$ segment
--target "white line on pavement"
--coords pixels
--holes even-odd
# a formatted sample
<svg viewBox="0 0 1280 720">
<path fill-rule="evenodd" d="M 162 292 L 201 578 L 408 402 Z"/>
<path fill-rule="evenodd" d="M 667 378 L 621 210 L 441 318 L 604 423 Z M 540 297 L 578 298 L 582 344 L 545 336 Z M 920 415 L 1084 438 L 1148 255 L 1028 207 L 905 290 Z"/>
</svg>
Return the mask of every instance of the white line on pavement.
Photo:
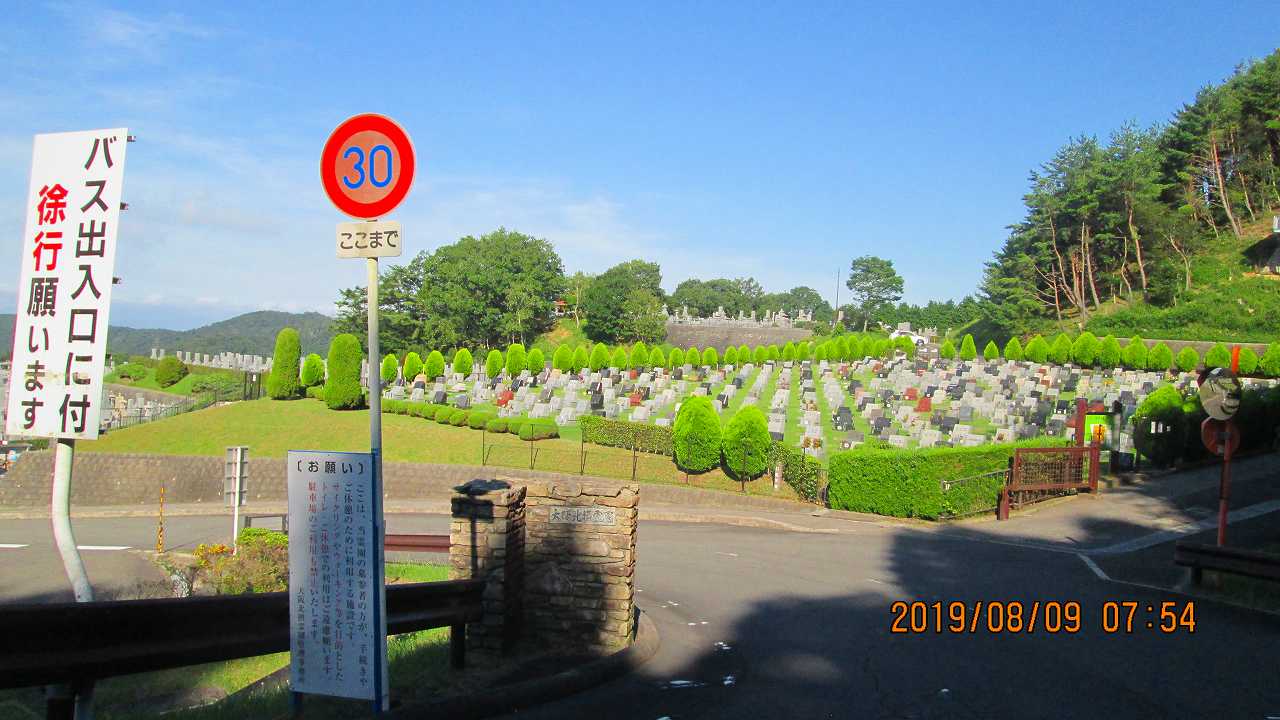
<svg viewBox="0 0 1280 720">
<path fill-rule="evenodd" d="M 77 549 L 81 550 L 102 551 L 111 551 L 126 550 L 130 549 L 130 546 L 120 546 L 98 545 L 78 545 Z"/>
<path fill-rule="evenodd" d="M 1109 576 L 1097 565 L 1095 561 L 1086 555 L 1078 552 L 1077 555 L 1092 571 L 1099 579 L 1106 581 L 1110 580 Z"/>
<path fill-rule="evenodd" d="M 25 548 L 30 546 L 27 544 L 20 544 L 0 543 L 0 549 L 20 549 Z"/>
</svg>

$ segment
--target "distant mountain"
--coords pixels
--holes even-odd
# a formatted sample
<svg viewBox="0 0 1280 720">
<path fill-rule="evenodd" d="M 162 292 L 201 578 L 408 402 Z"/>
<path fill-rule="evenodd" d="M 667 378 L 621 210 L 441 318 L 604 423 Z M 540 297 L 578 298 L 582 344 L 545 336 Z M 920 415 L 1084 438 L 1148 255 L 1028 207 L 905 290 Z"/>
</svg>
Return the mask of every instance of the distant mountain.
<svg viewBox="0 0 1280 720">
<path fill-rule="evenodd" d="M 334 318 L 316 312 L 294 313 L 275 311 L 256 311 L 187 331 L 160 329 L 138 329 L 114 325 L 109 328 L 108 345 L 111 352 L 118 355 L 150 355 L 151 348 L 164 348 L 169 355 L 178 350 L 214 354 L 225 351 L 266 356 L 273 355 L 276 334 L 284 327 L 293 327 L 299 332 L 304 353 L 326 353 L 332 336 L 331 327 Z M 0 338 L 13 338 L 15 316 L 11 314 L 0 314 Z M 9 353 L 6 346 L 3 356 L 8 357 Z"/>
</svg>

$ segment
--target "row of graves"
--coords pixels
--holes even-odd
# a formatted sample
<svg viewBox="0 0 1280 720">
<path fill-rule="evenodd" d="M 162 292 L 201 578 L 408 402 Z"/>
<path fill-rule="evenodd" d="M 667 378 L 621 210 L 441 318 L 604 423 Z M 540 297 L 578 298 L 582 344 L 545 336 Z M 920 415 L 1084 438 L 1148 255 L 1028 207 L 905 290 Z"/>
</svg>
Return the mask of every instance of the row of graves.
<svg viewBox="0 0 1280 720">
<path fill-rule="evenodd" d="M 272 364 L 272 357 L 240 353 L 226 352 L 212 354 L 178 350 L 173 353 L 183 364 L 261 373 L 269 372 Z M 157 361 L 166 357 L 167 351 L 162 348 L 152 348 L 150 358 Z"/>
</svg>

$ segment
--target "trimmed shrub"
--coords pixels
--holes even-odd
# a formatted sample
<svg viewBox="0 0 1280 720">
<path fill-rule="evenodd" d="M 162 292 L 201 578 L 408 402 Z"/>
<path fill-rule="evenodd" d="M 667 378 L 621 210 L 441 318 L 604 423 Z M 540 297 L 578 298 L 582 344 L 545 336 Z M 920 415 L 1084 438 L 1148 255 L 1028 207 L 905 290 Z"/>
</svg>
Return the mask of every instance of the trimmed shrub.
<svg viewBox="0 0 1280 720">
<path fill-rule="evenodd" d="M 796 348 L 794 343 L 789 341 L 783 347 L 781 353 L 781 359 L 784 361 L 796 361 Z"/>
<path fill-rule="evenodd" d="M 428 355 L 424 364 L 424 371 L 428 378 L 432 380 L 439 378 L 445 373 L 445 360 L 443 354 L 437 350 L 432 350 Z"/>
<path fill-rule="evenodd" d="M 485 429 L 488 423 L 497 417 L 495 413 L 478 411 L 471 411 L 467 420 L 467 425 L 473 429 Z"/>
<path fill-rule="evenodd" d="M 572 364 L 572 372 L 577 373 L 587 367 L 589 363 L 589 352 L 585 345 L 579 345 L 574 350 Z"/>
<path fill-rule="evenodd" d="M 956 356 L 956 347 L 950 338 L 944 340 L 939 349 L 939 357 L 948 360 L 953 360 Z"/>
<path fill-rule="evenodd" d="M 818 459 L 807 456 L 800 448 L 793 448 L 780 441 L 775 441 L 770 444 L 770 465 L 775 467 L 781 464 L 784 482 L 791 486 L 799 496 L 810 502 L 817 502 L 819 493 L 819 486 L 822 464 Z"/>
<path fill-rule="evenodd" d="M 488 421 L 484 428 L 486 432 L 493 433 L 507 433 L 509 428 L 508 418 L 495 418 Z"/>
<path fill-rule="evenodd" d="M 726 365 L 737 366 L 738 364 L 738 355 L 737 348 L 731 345 L 725 349 L 723 361 Z"/>
<path fill-rule="evenodd" d="M 314 386 L 307 386 L 305 393 L 307 398 L 320 400 L 324 400 L 324 385 L 316 385 Z"/>
<path fill-rule="evenodd" d="M 175 356 L 169 356 L 162 358 L 156 366 L 155 377 L 157 383 L 162 387 L 169 387 L 182 380 L 189 372 L 188 367 Z M 297 365 L 295 357 L 294 367 L 295 371 L 293 386 L 296 391 L 297 381 L 296 377 Z M 268 378 L 268 391 L 270 395 L 272 385 Z M 293 395 L 281 395 L 280 399 L 288 399 Z"/>
<path fill-rule="evenodd" d="M 959 356 L 961 360 L 970 361 L 976 359 L 977 353 L 975 343 L 971 334 L 965 334 L 962 340 L 961 346 L 959 350 Z"/>
<path fill-rule="evenodd" d="M 449 424 L 455 409 L 451 407 L 442 405 L 435 406 L 433 418 L 438 424 Z"/>
<path fill-rule="evenodd" d="M 385 398 L 383 398 L 381 405 L 381 412 L 385 414 L 407 414 L 407 401 Z"/>
<path fill-rule="evenodd" d="M 987 344 L 984 348 L 983 355 L 985 360 L 989 361 L 993 361 L 999 358 L 999 349 L 992 339 Z"/>
<path fill-rule="evenodd" d="M 1020 361 L 1024 359 L 1024 354 L 1022 345 L 1018 337 L 1014 336 L 1006 343 L 1003 351 L 1003 355 L 1006 360 L 1013 361 Z"/>
<path fill-rule="evenodd" d="M 384 386 L 388 385 L 396 380 L 399 370 L 399 364 L 398 359 L 393 353 L 389 353 L 384 357 L 380 367 L 380 371 L 379 375 L 383 385 Z"/>
<path fill-rule="evenodd" d="M 1231 352 L 1223 343 L 1217 343 L 1204 355 L 1204 364 L 1206 368 L 1229 368 L 1231 364 Z"/>
<path fill-rule="evenodd" d="M 1103 368 L 1116 368 L 1120 366 L 1122 358 L 1122 352 L 1117 338 L 1113 334 L 1109 334 L 1103 338 L 1100 347 L 1098 357 L 1098 365 Z"/>
<path fill-rule="evenodd" d="M 775 362 L 779 360 L 781 352 L 776 344 L 772 344 L 767 347 L 766 355 L 766 359 Z"/>
<path fill-rule="evenodd" d="M 720 465 L 721 435 L 720 420 L 713 408 L 710 399 L 704 396 L 693 396 L 685 399 L 681 405 L 674 425 L 673 436 L 674 458 L 677 467 L 687 472 L 701 473 Z"/>
<path fill-rule="evenodd" d="M 563 372 L 568 372 L 572 370 L 573 364 L 573 351 L 569 348 L 567 344 L 560 344 L 553 354 L 552 367 Z"/>
<path fill-rule="evenodd" d="M 818 362 L 827 360 L 828 356 L 828 343 L 819 344 L 814 353 L 814 360 Z"/>
<path fill-rule="evenodd" d="M 636 449 L 643 452 L 672 456 L 673 452 L 673 429 L 649 424 L 614 420 L 592 415 L 583 415 L 578 421 L 584 442 L 605 446 L 629 449 Z"/>
<path fill-rule="evenodd" d="M 1175 462 L 1182 454 L 1186 443 L 1187 419 L 1184 407 L 1185 401 L 1181 393 L 1172 385 L 1166 384 L 1157 389 L 1145 398 L 1133 415 L 1134 433 L 1134 442 L 1136 450 L 1158 467 L 1167 467 Z"/>
<path fill-rule="evenodd" d="M 137 380 L 145 378 L 148 373 L 148 368 L 142 364 L 133 362 L 129 362 L 116 369 L 116 375 L 121 378 L 132 380 Z"/>
<path fill-rule="evenodd" d="M 1174 359 L 1171 349 L 1163 342 L 1159 342 L 1149 350 L 1147 357 L 1147 370 L 1166 372 L 1172 368 Z"/>
<path fill-rule="evenodd" d="M 455 352 L 451 366 L 453 372 L 460 375 L 466 376 L 472 374 L 474 363 L 474 359 L 472 353 L 466 348 L 460 348 Z"/>
<path fill-rule="evenodd" d="M 701 353 L 696 346 L 691 346 L 685 350 L 685 363 L 695 367 L 699 366 L 701 362 Z"/>
<path fill-rule="evenodd" d="M 544 354 L 542 350 L 535 347 L 528 353 L 527 360 L 527 368 L 532 375 L 538 375 L 546 369 L 546 364 Z"/>
<path fill-rule="evenodd" d="M 609 362 L 609 352 L 606 346 L 602 343 L 596 343 L 591 351 L 589 359 L 588 366 L 591 371 L 596 372 L 601 370 L 608 366 Z"/>
<path fill-rule="evenodd" d="M 752 359 L 755 364 L 760 365 L 764 363 L 768 360 L 768 351 L 766 347 L 757 345 L 752 351 Z"/>
<path fill-rule="evenodd" d="M 667 360 L 660 346 L 654 346 L 650 351 L 648 366 L 651 368 L 665 368 Z"/>
<path fill-rule="evenodd" d="M 1024 351 L 1024 358 L 1029 361 L 1042 364 L 1047 361 L 1050 348 L 1048 344 L 1041 335 L 1035 335 L 1027 344 Z"/>
<path fill-rule="evenodd" d="M 712 347 L 708 347 L 702 352 L 701 359 L 701 364 L 710 367 L 715 367 L 719 366 L 719 358 L 717 350 Z"/>
<path fill-rule="evenodd" d="M 1186 346 L 1176 355 L 1176 364 L 1179 370 L 1183 372 L 1194 372 L 1198 367 L 1200 363 L 1200 357 L 1198 352 L 1191 346 Z"/>
<path fill-rule="evenodd" d="M 297 329 L 287 327 L 280 330 L 277 335 L 272 362 L 272 368 L 266 382 L 266 389 L 269 396 L 274 399 L 281 400 L 297 398 L 301 394 L 300 371 L 301 344 Z M 161 371 L 170 358 L 165 357 L 157 368 L 156 380 L 162 387 L 172 384 L 187 374 L 185 366 L 175 380 L 167 383 L 161 379 Z"/>
<path fill-rule="evenodd" d="M 1249 375 L 1255 374 L 1258 368 L 1259 362 L 1259 358 L 1255 351 L 1248 347 L 1242 347 L 1239 356 L 1239 365 L 1238 367 L 1240 374 Z"/>
<path fill-rule="evenodd" d="M 1087 367 L 1094 365 L 1100 350 L 1100 343 L 1095 335 L 1088 330 L 1080 334 L 1071 345 L 1070 359 L 1076 364 Z"/>
<path fill-rule="evenodd" d="M 899 337 L 892 341 L 895 349 L 903 353 L 909 358 L 914 358 L 916 351 L 916 346 L 913 340 L 909 337 L 904 335 Z"/>
<path fill-rule="evenodd" d="M 527 356 L 526 351 L 523 345 L 519 343 L 512 343 L 507 349 L 505 355 L 505 369 L 509 377 L 516 377 L 523 371 L 527 369 Z"/>
<path fill-rule="evenodd" d="M 977 476 L 1006 468 L 1016 447 L 1045 446 L 1044 438 L 1007 445 L 986 445 L 975 447 L 913 449 L 909 450 L 868 448 L 834 453 L 829 460 L 829 503 L 832 508 L 900 517 L 917 517 L 933 519 L 954 514 L 964 514 L 995 507 L 1004 478 L 999 476 L 958 485 L 945 492 L 941 489 L 941 481 Z"/>
<path fill-rule="evenodd" d="M 1280 377 L 1280 342 L 1273 342 L 1268 347 L 1261 359 L 1259 367 L 1263 375 L 1270 378 Z"/>
<path fill-rule="evenodd" d="M 1136 335 L 1130 339 L 1128 343 L 1124 348 L 1122 353 L 1123 363 L 1126 368 L 1137 370 L 1141 370 L 1146 368 L 1149 352 L 1144 340 L 1140 336 Z"/>
<path fill-rule="evenodd" d="M 683 366 L 685 361 L 684 352 L 678 347 L 673 347 L 668 356 L 668 368 L 672 369 Z"/>
<path fill-rule="evenodd" d="M 449 416 L 449 425 L 456 427 L 461 427 L 467 424 L 469 415 L 469 411 L 464 409 L 455 409 Z"/>
<path fill-rule="evenodd" d="M 493 349 L 487 354 L 485 364 L 485 370 L 487 377 L 491 379 L 496 378 L 500 375 L 504 364 L 504 360 L 501 350 Z"/>
<path fill-rule="evenodd" d="M 408 382 L 412 383 L 418 375 L 423 373 L 424 364 L 420 356 L 417 352 L 411 351 L 406 354 L 404 361 L 402 370 L 404 379 Z"/>
<path fill-rule="evenodd" d="M 627 351 L 621 346 L 617 346 L 609 360 L 609 367 L 618 370 L 626 369 L 628 365 Z"/>
<path fill-rule="evenodd" d="M 738 346 L 737 353 L 739 363 L 745 365 L 752 360 L 751 350 L 744 343 L 743 345 Z"/>
<path fill-rule="evenodd" d="M 360 382 L 361 363 L 363 358 L 362 349 L 358 339 L 353 334 L 343 333 L 334 337 L 330 345 L 327 362 L 327 376 L 323 393 L 325 402 L 330 409 L 341 410 L 357 409 L 365 406 L 364 392 Z"/>
<path fill-rule="evenodd" d="M 521 440 L 532 441 L 555 438 L 559 437 L 559 429 L 553 420 L 543 418 L 536 419 L 526 419 L 518 421 L 515 432 Z"/>
<path fill-rule="evenodd" d="M 632 347 L 628 359 L 628 365 L 631 369 L 642 370 L 649 365 L 649 350 L 646 344 L 642 341 L 637 341 Z"/>
<path fill-rule="evenodd" d="M 1048 359 L 1055 364 L 1068 364 L 1071 360 L 1072 343 L 1069 337 L 1064 333 L 1059 333 L 1051 344 Z"/>
<path fill-rule="evenodd" d="M 721 442 L 722 464 L 725 474 L 734 480 L 741 481 L 753 480 L 763 474 L 766 470 L 771 441 L 764 413 L 756 405 L 744 405 L 733 417 L 726 426 Z"/>
</svg>

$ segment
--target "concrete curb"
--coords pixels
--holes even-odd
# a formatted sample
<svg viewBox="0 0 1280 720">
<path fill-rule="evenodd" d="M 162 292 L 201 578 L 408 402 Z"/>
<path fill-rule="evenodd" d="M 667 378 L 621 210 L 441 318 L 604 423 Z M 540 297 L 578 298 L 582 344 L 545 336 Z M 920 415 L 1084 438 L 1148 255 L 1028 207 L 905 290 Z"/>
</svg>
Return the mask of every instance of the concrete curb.
<svg viewBox="0 0 1280 720">
<path fill-rule="evenodd" d="M 453 720 L 476 720 L 563 698 L 591 688 L 634 671 L 654 656 L 661 644 L 657 628 L 644 612 L 639 612 L 636 637 L 631 646 L 605 657 L 551 676 L 485 690 L 474 694 L 432 702 L 408 705 L 394 709 L 388 714 L 388 718 L 449 718 Z"/>
<path fill-rule="evenodd" d="M 639 515 L 640 520 L 647 520 L 699 524 L 715 524 L 744 527 L 771 529 L 791 532 L 817 534 L 840 534 L 840 530 L 828 528 L 811 528 L 772 519 L 753 516 L 707 515 L 662 511 L 648 511 L 641 509 Z"/>
</svg>

